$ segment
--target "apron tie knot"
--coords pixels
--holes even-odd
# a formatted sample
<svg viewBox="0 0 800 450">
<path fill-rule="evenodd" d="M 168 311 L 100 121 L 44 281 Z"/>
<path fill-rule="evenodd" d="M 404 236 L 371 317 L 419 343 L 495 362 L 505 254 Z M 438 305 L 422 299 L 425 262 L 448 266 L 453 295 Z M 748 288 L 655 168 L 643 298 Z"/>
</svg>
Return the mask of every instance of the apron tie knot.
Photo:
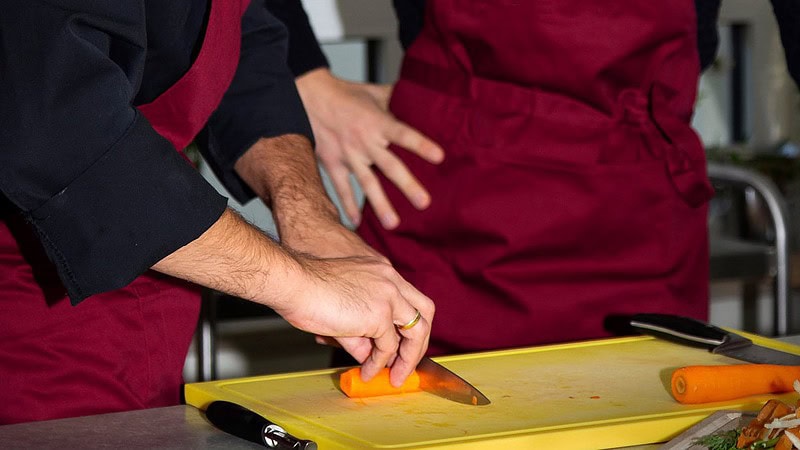
<svg viewBox="0 0 800 450">
<path fill-rule="evenodd" d="M 666 164 L 672 183 L 687 204 L 693 207 L 698 207 L 704 204 L 713 196 L 714 192 L 707 175 L 707 164 L 704 151 L 704 147 L 698 136 L 690 126 L 682 122 L 672 115 L 666 114 L 657 116 L 658 125 L 665 131 L 665 137 L 670 140 L 664 143 L 668 146 L 665 156 Z"/>
<path fill-rule="evenodd" d="M 645 93 L 638 89 L 629 89 L 621 90 L 617 100 L 619 119 L 621 122 L 629 125 L 643 126 L 651 122 L 649 110 L 649 100 Z"/>
<path fill-rule="evenodd" d="M 618 94 L 616 116 L 618 123 L 637 128 L 647 142 L 647 147 L 654 158 L 664 160 L 671 183 L 683 200 L 692 207 L 701 206 L 713 196 L 713 190 L 707 176 L 706 161 L 703 144 L 689 124 L 670 111 L 667 105 L 663 105 L 640 89 L 624 89 Z"/>
</svg>

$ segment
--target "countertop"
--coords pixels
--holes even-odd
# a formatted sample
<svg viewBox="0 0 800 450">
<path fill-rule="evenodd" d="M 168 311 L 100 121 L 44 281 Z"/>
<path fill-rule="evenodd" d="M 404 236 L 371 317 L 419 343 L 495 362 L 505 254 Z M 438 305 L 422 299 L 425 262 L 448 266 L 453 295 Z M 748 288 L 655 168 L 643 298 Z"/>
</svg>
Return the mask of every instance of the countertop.
<svg viewBox="0 0 800 450">
<path fill-rule="evenodd" d="M 132 448 L 155 449 L 225 449 L 230 450 L 263 449 L 264 447 L 225 433 L 212 426 L 201 411 L 191 406 L 177 406 L 73 418 L 0 426 L 0 447 L 10 449 L 43 449 L 48 448 L 87 449 L 119 449 Z M 626 450 L 644 450 L 657 449 L 658 445 L 627 447 Z"/>
</svg>

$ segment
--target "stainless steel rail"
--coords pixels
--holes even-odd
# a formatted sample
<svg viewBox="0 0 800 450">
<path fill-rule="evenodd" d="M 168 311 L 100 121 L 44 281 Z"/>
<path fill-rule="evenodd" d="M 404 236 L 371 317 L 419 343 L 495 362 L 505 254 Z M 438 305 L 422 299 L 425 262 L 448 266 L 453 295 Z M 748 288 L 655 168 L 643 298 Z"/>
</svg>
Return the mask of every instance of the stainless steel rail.
<svg viewBox="0 0 800 450">
<path fill-rule="evenodd" d="M 713 181 L 719 181 L 752 188 L 762 197 L 772 218 L 775 234 L 775 297 L 774 320 L 775 326 L 774 333 L 778 336 L 785 336 L 789 334 L 792 305 L 790 301 L 790 253 L 788 209 L 782 194 L 774 183 L 768 178 L 753 170 L 726 164 L 708 163 L 708 177 Z"/>
</svg>

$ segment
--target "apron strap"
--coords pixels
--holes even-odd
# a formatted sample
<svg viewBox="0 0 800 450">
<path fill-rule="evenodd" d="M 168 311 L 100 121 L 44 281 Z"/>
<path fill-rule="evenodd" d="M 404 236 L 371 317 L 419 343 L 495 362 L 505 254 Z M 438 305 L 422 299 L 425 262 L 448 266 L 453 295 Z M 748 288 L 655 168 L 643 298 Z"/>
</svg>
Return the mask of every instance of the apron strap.
<svg viewBox="0 0 800 450">
<path fill-rule="evenodd" d="M 219 103 L 234 77 L 239 60 L 241 37 L 241 18 L 250 0 L 211 0 L 211 9 L 202 47 L 193 65 L 181 79 L 150 103 L 138 106 L 139 111 L 146 117 L 156 131 L 170 141 L 177 150 L 182 150 L 189 144 L 203 127 Z"/>
</svg>

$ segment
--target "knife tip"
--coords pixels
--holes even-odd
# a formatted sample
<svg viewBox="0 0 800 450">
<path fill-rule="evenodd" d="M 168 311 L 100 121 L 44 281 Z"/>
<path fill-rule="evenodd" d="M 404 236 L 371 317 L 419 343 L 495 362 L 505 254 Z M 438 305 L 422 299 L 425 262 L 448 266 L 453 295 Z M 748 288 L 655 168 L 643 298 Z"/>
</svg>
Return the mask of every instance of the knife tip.
<svg viewBox="0 0 800 450">
<path fill-rule="evenodd" d="M 475 406 L 482 406 L 489 405 L 491 402 L 488 398 L 484 397 L 481 398 L 477 396 L 473 396 L 472 399 L 472 404 Z"/>
</svg>

